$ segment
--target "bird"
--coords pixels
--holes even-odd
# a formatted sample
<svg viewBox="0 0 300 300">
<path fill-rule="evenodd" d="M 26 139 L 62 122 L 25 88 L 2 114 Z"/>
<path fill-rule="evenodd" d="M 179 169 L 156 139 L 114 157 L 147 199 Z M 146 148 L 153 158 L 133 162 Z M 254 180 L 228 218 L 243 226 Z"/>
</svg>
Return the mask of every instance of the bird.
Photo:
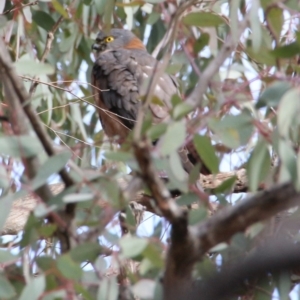
<svg viewBox="0 0 300 300">
<path fill-rule="evenodd" d="M 98 33 L 92 48 L 95 53 L 95 62 L 92 69 L 91 82 L 95 102 L 103 129 L 106 135 L 110 138 L 118 136 L 120 141 L 124 141 L 135 126 L 139 109 L 147 92 L 147 81 L 153 76 L 158 61 L 148 53 L 145 46 L 141 40 L 129 30 L 114 28 L 109 31 L 101 31 Z M 172 96 L 179 93 L 179 87 L 176 78 L 166 73 L 160 74 L 155 87 L 152 92 L 153 97 L 157 98 L 162 102 L 158 104 L 153 101 L 149 103 L 149 109 L 152 115 L 152 120 L 153 124 L 158 124 L 162 122 L 167 122 L 170 118 L 171 100 Z M 201 164 L 201 159 L 191 143 L 186 147 L 182 147 L 178 152 L 184 169 L 189 173 L 195 163 L 200 162 Z M 202 163 L 201 173 L 206 174 L 210 174 L 209 169 Z"/>
</svg>

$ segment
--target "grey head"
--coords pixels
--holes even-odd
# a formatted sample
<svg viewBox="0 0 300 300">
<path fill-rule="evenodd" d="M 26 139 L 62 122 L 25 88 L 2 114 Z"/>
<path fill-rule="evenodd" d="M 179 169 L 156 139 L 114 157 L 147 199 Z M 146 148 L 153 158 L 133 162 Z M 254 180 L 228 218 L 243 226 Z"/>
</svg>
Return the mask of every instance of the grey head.
<svg viewBox="0 0 300 300">
<path fill-rule="evenodd" d="M 122 48 L 127 49 L 140 49 L 145 50 L 145 47 L 140 39 L 139 39 L 130 31 L 123 29 L 112 29 L 109 31 L 100 31 L 97 35 L 95 42 L 92 46 L 92 49 L 96 51 L 97 52 L 102 52 L 109 49 L 113 50 L 122 49 Z"/>
</svg>

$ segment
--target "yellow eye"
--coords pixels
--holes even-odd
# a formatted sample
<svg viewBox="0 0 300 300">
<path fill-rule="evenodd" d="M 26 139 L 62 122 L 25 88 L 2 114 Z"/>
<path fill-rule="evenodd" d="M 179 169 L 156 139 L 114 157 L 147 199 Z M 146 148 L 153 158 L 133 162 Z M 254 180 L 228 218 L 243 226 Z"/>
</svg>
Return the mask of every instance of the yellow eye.
<svg viewBox="0 0 300 300">
<path fill-rule="evenodd" d="M 113 41 L 115 39 L 111 36 L 105 38 L 105 42 L 109 43 Z"/>
</svg>

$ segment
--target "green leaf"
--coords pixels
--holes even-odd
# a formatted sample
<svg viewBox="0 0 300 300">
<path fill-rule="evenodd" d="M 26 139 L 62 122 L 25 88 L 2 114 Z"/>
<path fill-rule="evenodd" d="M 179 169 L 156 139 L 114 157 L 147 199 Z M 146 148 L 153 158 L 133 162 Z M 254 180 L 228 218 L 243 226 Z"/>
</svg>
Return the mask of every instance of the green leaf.
<svg viewBox="0 0 300 300">
<path fill-rule="evenodd" d="M 241 2 L 241 0 L 237 0 L 235 1 L 231 1 L 230 4 L 230 12 L 229 16 L 231 32 L 233 40 L 237 43 L 239 40 L 239 9 Z"/>
<path fill-rule="evenodd" d="M 256 290 L 255 288 L 253 299 L 262 300 L 270 300 L 272 299 L 272 295 L 274 291 L 274 284 L 271 280 L 271 283 L 268 277 L 264 276 L 256 282 Z M 281 296 L 280 299 L 282 299 Z"/>
<path fill-rule="evenodd" d="M 165 1 L 163 0 L 144 0 L 144 2 L 156 4 L 157 3 L 161 3 Z"/>
<path fill-rule="evenodd" d="M 0 29 L 1 29 L 5 27 L 7 23 L 7 21 L 6 17 L 0 15 Z"/>
<path fill-rule="evenodd" d="M 19 258 L 15 255 L 14 255 L 7 250 L 0 250 L 0 263 L 3 264 L 7 264 L 12 262 L 18 259 Z"/>
<path fill-rule="evenodd" d="M 94 199 L 94 195 L 91 193 L 73 193 L 65 196 L 63 198 L 64 203 L 75 203 L 89 201 L 93 199 Z"/>
<path fill-rule="evenodd" d="M 144 238 L 140 238 L 131 236 L 125 236 L 120 239 L 120 245 L 122 252 L 123 255 L 128 258 L 133 258 L 141 254 L 147 246 L 149 242 L 148 240 Z"/>
<path fill-rule="evenodd" d="M 162 135 L 166 132 L 167 128 L 167 124 L 165 123 L 159 123 L 161 124 L 156 124 L 152 126 L 147 130 L 147 134 L 152 141 L 154 141 L 161 137 L 161 135 Z"/>
<path fill-rule="evenodd" d="M 65 254 L 64 254 L 57 259 L 57 267 L 64 277 L 68 279 L 79 280 L 80 280 L 83 272 L 79 265 L 80 264 L 75 263 L 70 256 L 71 255 Z"/>
<path fill-rule="evenodd" d="M 131 160 L 133 160 L 133 154 L 128 152 L 116 151 L 106 151 L 104 154 L 105 158 L 112 161 L 117 161 L 126 163 Z"/>
<path fill-rule="evenodd" d="M 251 155 L 247 165 L 247 174 L 249 185 L 250 191 L 255 192 L 253 191 L 257 191 L 259 184 L 263 182 L 263 181 L 269 173 L 271 165 L 270 153 L 269 152 L 267 144 L 263 140 L 259 140 L 261 141 L 258 141 Z"/>
<path fill-rule="evenodd" d="M 163 228 L 162 223 L 162 222 L 160 219 L 156 225 L 155 225 L 152 236 L 159 239 L 161 236 Z"/>
<path fill-rule="evenodd" d="M 106 2 L 107 4 L 108 0 L 97 0 L 99 1 L 95 1 L 95 4 L 96 10 L 99 15 L 103 15 L 103 14 L 105 10 Z"/>
<path fill-rule="evenodd" d="M 86 261 L 93 262 L 101 253 L 101 246 L 97 243 L 88 242 L 77 246 L 78 247 L 74 248 L 70 251 L 70 255 L 72 259 L 76 262 L 81 262 Z"/>
<path fill-rule="evenodd" d="M 72 118 L 78 126 L 79 129 L 82 135 L 84 140 L 87 141 L 88 139 L 87 134 L 85 128 L 85 126 L 83 122 L 83 117 L 80 109 L 80 105 L 78 104 L 73 103 L 70 107 L 71 109 L 71 114 Z"/>
<path fill-rule="evenodd" d="M 154 280 L 148 279 L 142 279 L 140 280 L 132 286 L 133 293 L 138 297 L 141 299 L 153 299 L 156 284 Z"/>
<path fill-rule="evenodd" d="M 279 134 L 284 137 L 289 137 L 289 134 L 291 129 L 291 125 L 295 122 L 299 123 L 298 118 L 300 110 L 300 92 L 298 88 L 293 88 L 295 89 L 291 89 L 284 94 L 280 102 L 278 109 L 278 115 L 277 119 L 278 127 Z"/>
<path fill-rule="evenodd" d="M 266 106 L 271 107 L 277 107 L 281 99 L 286 92 L 291 88 L 291 84 L 287 82 L 275 81 L 277 82 L 272 83 L 268 88 L 264 90 L 260 96 L 256 105 L 256 108 L 261 108 Z"/>
<path fill-rule="evenodd" d="M 177 150 L 183 143 L 185 139 L 186 128 L 185 127 L 185 120 L 179 120 L 181 121 L 174 122 L 169 124 L 166 131 L 165 135 L 161 138 L 163 139 L 161 148 L 161 152 L 163 155 L 167 155 Z"/>
<path fill-rule="evenodd" d="M 195 135 L 194 138 L 194 144 L 197 151 L 201 158 L 201 159 L 207 167 L 212 173 L 217 174 L 219 170 L 219 160 L 215 153 L 215 150 L 211 143 L 211 140 L 206 136 Z"/>
<path fill-rule="evenodd" d="M 30 280 L 27 284 L 23 290 L 19 299 L 20 300 L 29 300 L 27 299 L 34 300 L 38 300 L 43 292 L 44 292 L 46 284 L 45 279 L 45 277 L 41 275 L 37 276 L 39 277 L 31 278 Z"/>
<path fill-rule="evenodd" d="M 40 268 L 44 271 L 46 271 L 55 268 L 55 261 L 52 257 L 48 256 L 41 256 L 36 258 L 36 262 Z"/>
<path fill-rule="evenodd" d="M 0 152 L 1 154 L 8 155 L 12 157 L 30 157 L 38 154 L 44 151 L 41 145 L 39 140 L 35 137 L 27 135 L 23 135 L 21 136 L 4 136 L 0 137 L 0 146 L 1 144 Z"/>
<path fill-rule="evenodd" d="M 15 290 L 11 283 L 1 274 L 0 275 L 0 299 L 8 299 L 14 297 L 16 294 Z"/>
<path fill-rule="evenodd" d="M 55 10 L 60 14 L 66 19 L 70 18 L 69 17 L 68 14 L 62 5 L 56 0 L 52 0 L 52 4 Z"/>
<path fill-rule="evenodd" d="M 59 45 L 59 50 L 62 52 L 69 52 L 70 50 L 70 48 L 74 48 L 74 46 L 76 38 L 76 34 L 73 33 L 72 35 L 65 37 L 63 37 Z"/>
<path fill-rule="evenodd" d="M 14 63 L 17 73 L 23 75 L 31 75 L 33 76 L 38 75 L 42 75 L 53 74 L 54 70 L 53 66 L 47 63 L 35 62 L 37 61 L 31 60 L 23 60 L 21 59 Z"/>
<path fill-rule="evenodd" d="M 293 43 L 279 47 L 276 47 L 273 51 L 269 52 L 275 57 L 280 58 L 290 58 L 295 56 L 299 54 L 300 52 L 300 45 L 297 43 L 299 42 L 293 42 Z"/>
<path fill-rule="evenodd" d="M 280 297 L 280 299 L 284 299 L 288 300 L 290 299 L 289 295 L 292 284 L 290 277 L 291 277 L 289 272 L 287 271 L 282 271 L 279 273 L 277 285 Z"/>
<path fill-rule="evenodd" d="M 46 183 L 49 177 L 54 174 L 57 173 L 63 169 L 70 158 L 72 153 L 68 152 L 61 152 L 47 159 L 45 163 L 39 168 L 37 173 L 35 177 L 32 181 L 32 184 L 35 189 Z"/>
<path fill-rule="evenodd" d="M 176 202 L 177 202 L 177 204 L 181 206 L 185 206 L 190 205 L 199 201 L 199 197 L 196 194 L 192 193 L 188 193 L 183 195 L 182 195 L 178 198 Z"/>
<path fill-rule="evenodd" d="M 170 166 L 170 170 L 172 171 L 173 175 L 177 180 L 182 182 L 186 181 L 187 177 L 187 175 L 183 168 L 179 155 L 177 152 L 174 152 L 170 154 L 169 158 Z"/>
<path fill-rule="evenodd" d="M 274 55 L 273 56 L 271 52 L 268 48 L 264 47 L 261 47 L 257 52 L 253 50 L 252 43 L 246 49 L 246 54 L 249 55 L 250 58 L 255 60 L 258 63 L 264 64 L 268 66 L 274 66 L 276 63 L 276 59 Z"/>
<path fill-rule="evenodd" d="M 97 300 L 116 300 L 118 299 L 119 291 L 119 287 L 115 276 L 110 276 L 112 277 L 104 277 L 101 281 L 101 285 L 100 283 L 97 295 Z"/>
<path fill-rule="evenodd" d="M 28 23 L 32 23 L 32 14 L 31 10 L 29 6 L 25 6 L 27 7 L 23 7 L 23 13 L 25 18 Z"/>
<path fill-rule="evenodd" d="M 201 33 L 201 35 L 196 41 L 194 45 L 194 52 L 197 53 L 198 53 L 203 50 L 204 47 L 208 45 L 210 39 L 210 35 L 207 33 Z"/>
<path fill-rule="evenodd" d="M 4 11 L 5 5 L 6 0 L 0 0 L 0 14 Z"/>
<path fill-rule="evenodd" d="M 4 189 L 4 190 L 8 188 L 10 185 L 10 179 L 6 171 L 6 167 L 5 169 L 4 165 L 0 164 L 0 189 Z"/>
<path fill-rule="evenodd" d="M 281 160 L 281 166 L 282 170 L 283 168 L 287 170 L 289 175 L 289 179 L 291 179 L 296 187 L 298 188 L 297 183 L 298 185 L 298 183 L 297 162 L 295 153 L 289 142 L 286 141 L 281 139 L 279 142 L 278 148 L 279 156 Z"/>
<path fill-rule="evenodd" d="M 266 20 L 269 27 L 274 35 L 277 39 L 277 41 L 280 37 L 280 36 L 282 29 L 284 19 L 283 17 L 283 13 L 282 9 L 277 6 L 272 6 L 274 7 L 270 7 L 267 11 Z"/>
<path fill-rule="evenodd" d="M 105 274 L 105 272 L 107 268 L 107 264 L 105 259 L 104 258 L 104 257 L 99 256 L 96 260 L 94 264 L 97 271 L 101 273 L 101 274 Z"/>
<path fill-rule="evenodd" d="M 175 120 L 179 120 L 184 117 L 189 113 L 192 111 L 193 111 L 193 107 L 189 104 L 184 102 L 181 102 L 181 103 L 175 106 L 173 112 L 173 117 Z"/>
<path fill-rule="evenodd" d="M 204 206 L 200 206 L 198 209 L 192 210 L 189 213 L 189 225 L 194 225 L 206 219 L 207 217 L 207 210 Z"/>
<path fill-rule="evenodd" d="M 11 210 L 12 205 L 14 200 L 18 199 L 25 196 L 27 193 L 27 191 L 21 190 L 13 194 L 9 194 L 3 197 L 0 197 L 0 231 L 2 230 L 5 224 Z"/>
<path fill-rule="evenodd" d="M 233 188 L 237 178 L 236 176 L 232 176 L 232 177 L 228 179 L 223 182 L 215 189 L 215 193 L 217 194 L 220 193 L 231 192 L 232 188 Z"/>
<path fill-rule="evenodd" d="M 260 22 L 258 10 L 260 9 L 259 0 L 252 0 L 252 5 L 250 11 L 250 21 L 252 33 L 252 43 L 253 51 L 257 53 L 258 53 L 261 47 L 262 37 L 261 25 Z"/>
<path fill-rule="evenodd" d="M 195 12 L 189 14 L 184 17 L 183 16 L 182 22 L 186 25 L 192 26 L 209 27 L 214 27 L 219 25 L 224 24 L 224 19 L 218 15 L 208 12 Z"/>
<path fill-rule="evenodd" d="M 55 22 L 51 16 L 47 13 L 41 10 L 34 10 L 33 13 L 32 18 L 35 23 L 39 26 L 46 30 L 46 31 L 50 31 L 53 27 L 55 23 Z"/>
<path fill-rule="evenodd" d="M 158 21 L 160 17 L 160 14 L 156 12 L 152 12 L 149 16 L 147 20 L 147 24 L 152 25 Z"/>
<path fill-rule="evenodd" d="M 57 229 L 57 224 L 45 224 L 39 228 L 38 231 L 41 236 L 45 238 L 52 237 L 55 232 Z"/>
<path fill-rule="evenodd" d="M 20 245 L 21 248 L 25 247 L 31 243 L 36 242 L 39 237 L 38 234 L 37 230 L 41 225 L 41 221 L 34 216 L 32 212 L 31 214 L 29 214 L 27 221 L 25 225 Z"/>
<path fill-rule="evenodd" d="M 230 148 L 236 148 L 246 144 L 252 135 L 253 129 L 252 117 L 248 112 L 244 112 L 238 115 L 227 115 L 220 120 L 218 119 L 213 119 L 213 118 L 208 121 L 208 124 L 211 129 L 226 146 Z"/>
<path fill-rule="evenodd" d="M 143 252 L 143 256 L 148 259 L 149 259 L 153 266 L 160 269 L 164 266 L 162 254 L 163 249 L 162 248 L 159 244 L 149 243 L 148 245 Z"/>
</svg>

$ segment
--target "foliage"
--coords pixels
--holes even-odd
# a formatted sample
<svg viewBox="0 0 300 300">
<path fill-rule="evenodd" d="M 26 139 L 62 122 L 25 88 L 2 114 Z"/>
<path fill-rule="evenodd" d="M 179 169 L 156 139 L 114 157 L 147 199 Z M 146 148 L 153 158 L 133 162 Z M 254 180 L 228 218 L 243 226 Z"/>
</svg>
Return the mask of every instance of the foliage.
<svg viewBox="0 0 300 300">
<path fill-rule="evenodd" d="M 16 200 L 30 192 L 32 195 L 46 184 L 57 182 L 64 166 L 75 183 L 47 200 L 35 196 L 37 203 L 27 221 L 21 236 L 14 238 L 12 244 L 5 248 L 6 238 L 2 239 L 3 248 L 0 252 L 0 299 L 74 299 L 79 296 L 83 299 L 118 299 L 119 294 L 125 299 L 133 299 L 133 294 L 140 299 L 162 299 L 161 277 L 166 267 L 169 227 L 162 219 L 151 217 L 154 222 L 144 221 L 147 234 L 136 229 L 136 220 L 141 206 L 134 207 L 133 196 L 125 187 L 141 172 L 130 134 L 127 143 L 119 147 L 109 141 L 99 124 L 90 84 L 91 71 L 94 59 L 91 48 L 99 28 L 124 27 L 133 31 L 146 45 L 149 52 L 160 59 L 168 59 L 168 52 L 173 51 L 165 71 L 176 76 L 180 84 L 182 102 L 178 97 L 173 97 L 170 122 L 152 126 L 150 116 L 146 114 L 142 128 L 142 135 L 161 142 L 151 148 L 152 162 L 158 172 L 168 176 L 167 188 L 181 191 L 177 204 L 181 207 L 199 205 L 189 213 L 190 226 L 200 224 L 211 218 L 212 205 L 230 206 L 243 197 L 234 195 L 235 177 L 231 177 L 216 189 L 198 191 L 194 184 L 198 177 L 199 164 L 188 176 L 181 166 L 177 149 L 191 140 L 209 171 L 216 175 L 221 170 L 246 169 L 248 181 L 244 190 L 254 192 L 291 180 L 298 192 L 300 184 L 299 175 L 299 75 L 300 35 L 298 31 L 300 6 L 297 0 L 175 1 L 147 0 L 143 1 L 75 0 L 46 0 L 38 1 L 0 0 L 0 35 L 4 40 L 17 72 L 31 97 L 29 103 L 34 109 L 55 146 L 57 153 L 49 157 L 32 127 L 28 134 L 16 135 L 10 123 L 15 118 L 3 86 L 0 82 L 0 116 L 9 116 L 11 121 L 0 121 L 0 225 L 2 229 Z M 211 250 L 211 255 L 198 262 L 193 270 L 194 279 L 205 280 L 210 274 L 234 260 L 238 261 L 263 242 L 264 237 L 272 235 L 268 224 L 256 223 L 248 227 L 246 232 L 233 235 Z M 275 290 L 279 291 L 281 299 L 287 299 L 291 286 L 291 275 L 282 271 L 255 280 L 237 291 L 235 296 L 248 295 L 250 299 L 271 299 Z M 69 203 L 76 203 L 76 209 L 72 223 L 78 228 L 73 233 L 74 246 L 69 251 L 61 254 L 58 231 L 66 221 L 60 213 Z M 39 158 L 40 166 L 32 179 L 26 161 L 35 156 Z M 219 58 L 220 67 L 206 79 L 207 72 Z M 291 241 L 298 241 L 298 230 L 287 229 Z M 223 45 L 230 40 L 233 46 L 227 59 Z M 195 95 L 196 87 L 207 82 L 204 93 Z M 144 193 L 148 195 L 151 191 L 145 180 Z M 170 47 L 162 42 L 165 37 L 169 38 Z M 292 211 L 292 217 L 297 218 L 299 211 Z"/>
</svg>

